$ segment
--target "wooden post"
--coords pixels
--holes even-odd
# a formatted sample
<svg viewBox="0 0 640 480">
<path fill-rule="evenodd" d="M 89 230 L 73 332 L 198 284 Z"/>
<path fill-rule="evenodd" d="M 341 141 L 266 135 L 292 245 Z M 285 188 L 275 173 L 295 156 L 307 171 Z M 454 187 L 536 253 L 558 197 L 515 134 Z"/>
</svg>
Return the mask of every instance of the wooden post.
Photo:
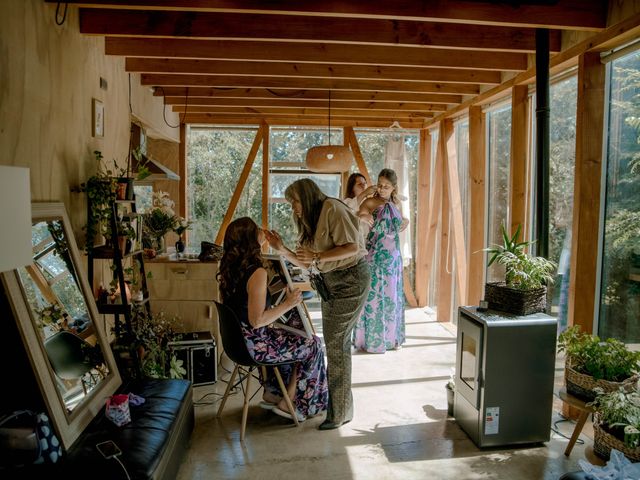
<svg viewBox="0 0 640 480">
<path fill-rule="evenodd" d="M 453 238 L 449 239 L 451 243 L 450 248 L 451 252 L 450 256 L 454 256 L 456 260 L 456 275 L 458 286 L 458 296 L 461 304 L 467 304 L 467 255 L 465 246 L 464 229 L 459 178 L 457 153 L 455 141 L 455 135 L 452 134 L 447 140 L 447 146 L 445 158 L 446 164 L 447 180 L 448 202 L 451 215 L 450 224 L 450 229 Z"/>
<path fill-rule="evenodd" d="M 472 106 L 469 110 L 469 200 L 469 247 L 468 284 L 467 303 L 471 305 L 478 305 L 483 296 L 484 276 L 485 267 L 484 260 L 484 254 L 481 250 L 485 247 L 485 207 L 486 193 L 485 178 L 486 174 L 485 145 L 485 117 L 480 106 Z"/>
<path fill-rule="evenodd" d="M 357 165 L 360 172 L 364 175 L 368 185 L 371 185 L 371 179 L 367 168 L 362 155 L 353 127 L 345 127 L 344 131 L 348 136 L 350 146 L 354 155 L 355 160 Z"/>
<path fill-rule="evenodd" d="M 520 241 L 526 240 L 529 234 L 526 222 L 527 200 L 527 170 L 529 145 L 528 138 L 528 87 L 524 85 L 515 85 L 512 90 L 512 107 L 511 146 L 510 153 L 511 157 L 509 198 L 510 206 L 510 234 L 514 233 L 519 225 L 522 227 Z"/>
<path fill-rule="evenodd" d="M 250 151 L 233 194 L 216 238 L 215 243 L 221 245 L 223 241 L 225 232 L 234 214 L 238 202 L 249 175 L 259 148 L 262 142 L 262 138 L 264 133 L 264 128 L 262 124 L 258 130 Z"/>
<path fill-rule="evenodd" d="M 599 53 L 585 53 L 579 57 L 576 131 L 576 161 L 574 185 L 574 201 L 568 313 L 568 324 L 581 326 L 582 332 L 593 333 L 596 303 L 595 294 L 597 282 L 598 235 L 600 210 L 600 194 L 602 162 L 605 95 L 605 66 L 601 63 Z"/>
<path fill-rule="evenodd" d="M 420 130 L 420 137 L 418 171 L 418 180 L 416 226 L 415 289 L 417 306 L 423 307 L 428 305 L 428 283 L 430 272 L 431 259 L 433 258 L 433 251 L 427 251 L 427 241 L 429 226 L 429 218 L 430 204 L 429 193 L 431 170 L 431 135 L 427 129 Z"/>
</svg>

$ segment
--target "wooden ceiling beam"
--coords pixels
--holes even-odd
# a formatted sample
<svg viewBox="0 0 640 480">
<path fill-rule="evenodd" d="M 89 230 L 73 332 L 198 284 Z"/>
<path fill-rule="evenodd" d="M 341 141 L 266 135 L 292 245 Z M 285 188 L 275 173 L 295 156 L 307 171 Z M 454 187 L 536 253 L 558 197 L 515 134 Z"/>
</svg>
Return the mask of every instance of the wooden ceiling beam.
<svg viewBox="0 0 640 480">
<path fill-rule="evenodd" d="M 456 50 L 436 48 L 423 48 L 396 46 L 354 45 L 322 43 L 216 40 L 204 40 L 160 38 L 105 37 L 105 54 L 131 57 L 190 58 L 244 61 L 319 63 L 362 65 L 387 65 L 433 67 L 510 71 L 523 71 L 527 69 L 527 55 L 523 53 L 486 51 L 478 50 Z"/>
<path fill-rule="evenodd" d="M 456 94 L 465 94 L 474 95 L 479 93 L 479 86 L 472 84 L 450 84 L 423 82 L 376 80 L 353 80 L 331 79 L 263 77 L 253 76 L 227 76 L 160 74 L 141 74 L 141 84 L 151 86 L 216 87 L 252 87 L 293 89 L 297 88 L 306 89 L 341 90 L 350 90 L 404 92 Z"/>
<path fill-rule="evenodd" d="M 234 61 L 163 58 L 149 58 L 129 57 L 124 61 L 127 72 L 146 73 L 206 74 L 213 75 L 246 75 L 327 78 L 372 79 L 427 81 L 454 83 L 472 83 L 490 85 L 497 85 L 501 83 L 501 75 L 499 71 L 442 68 L 369 65 L 340 65 L 284 62 Z"/>
<path fill-rule="evenodd" d="M 168 10 L 215 12 L 227 12 L 289 14 L 318 16 L 398 19 L 523 27 L 539 27 L 575 30 L 600 30 L 606 26 L 607 0 L 556 0 L 553 5 L 544 5 L 542 1 L 530 2 L 523 0 L 481 2 L 476 0 L 457 0 L 420 2 L 413 0 L 366 0 L 329 0 L 317 1 L 281 0 L 277 1 L 247 0 L 240 2 L 233 0 L 70 0 L 65 3 L 89 7 L 106 8 Z M 45 0 L 50 3 L 57 3 L 57 0 Z"/>
<path fill-rule="evenodd" d="M 80 9 L 80 32 L 84 34 L 139 37 L 296 41 L 380 45 L 397 45 L 478 50 L 535 52 L 535 29 L 403 20 L 337 17 L 311 17 L 307 16 L 216 12 L 214 13 L 194 12 L 94 9 Z M 550 30 L 550 52 L 560 52 L 561 40 L 559 30 Z"/>
<path fill-rule="evenodd" d="M 186 105 L 190 108 L 194 106 L 207 106 L 220 107 L 224 106 L 247 107 L 281 107 L 315 109 L 327 109 L 328 99 L 288 99 L 284 98 L 274 99 L 253 99 L 247 98 L 243 99 L 227 98 L 207 98 L 197 97 L 193 98 L 181 97 L 165 97 L 165 104 L 182 107 Z M 332 98 L 331 104 L 332 110 L 347 109 L 382 111 L 393 110 L 443 112 L 447 110 L 447 106 L 443 104 L 417 103 L 382 102 L 352 101 L 336 101 Z"/>
<path fill-rule="evenodd" d="M 227 88 L 205 87 L 163 87 L 154 89 L 154 96 L 177 97 L 188 97 L 190 101 L 197 98 L 212 99 L 228 98 L 243 99 L 313 99 L 327 101 L 330 90 L 281 89 L 251 88 Z M 406 102 L 432 103 L 446 105 L 451 104 L 455 105 L 463 103 L 463 95 L 445 94 L 415 93 L 371 91 L 341 91 L 331 91 L 331 99 L 333 104 L 343 101 Z"/>
<path fill-rule="evenodd" d="M 186 106 L 187 115 L 191 113 L 232 114 L 242 114 L 266 116 L 296 116 L 312 118 L 328 118 L 329 112 L 327 108 L 323 109 L 312 109 L 288 107 L 281 108 L 247 107 L 238 107 L 228 106 L 224 107 L 204 106 Z M 370 117 L 379 118 L 385 116 L 395 118 L 432 118 L 435 113 L 420 111 L 406 111 L 402 110 L 392 111 L 352 110 L 354 109 L 337 109 L 331 108 L 331 118 L 355 118 Z M 174 106 L 172 110 L 177 113 L 184 114 L 185 108 Z"/>
<path fill-rule="evenodd" d="M 328 118 L 310 118 L 306 116 L 296 116 L 274 117 L 256 115 L 238 114 L 221 114 L 193 113 L 195 114 L 180 115 L 180 122 L 188 124 L 250 125 L 258 125 L 263 122 L 269 125 L 315 126 L 327 128 Z M 362 118 L 356 119 L 334 118 L 332 115 L 331 122 L 331 127 L 338 127 L 348 126 L 370 128 L 388 128 L 396 119 L 392 117 L 384 117 L 376 119 L 370 119 Z M 413 128 L 418 129 L 423 128 L 425 122 L 421 119 L 404 119 L 397 120 L 402 128 Z"/>
</svg>

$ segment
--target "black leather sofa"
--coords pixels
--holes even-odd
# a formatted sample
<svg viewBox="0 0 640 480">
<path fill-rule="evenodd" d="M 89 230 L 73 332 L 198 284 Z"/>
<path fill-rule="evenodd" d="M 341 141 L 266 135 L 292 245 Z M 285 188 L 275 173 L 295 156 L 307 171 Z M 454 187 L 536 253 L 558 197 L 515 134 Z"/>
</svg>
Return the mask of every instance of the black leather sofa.
<svg viewBox="0 0 640 480">
<path fill-rule="evenodd" d="M 105 479 L 114 480 L 127 478 L 123 466 L 131 479 L 175 479 L 181 462 L 188 447 L 194 424 L 194 414 L 191 382 L 187 380 L 158 380 L 149 379 L 127 386 L 123 393 L 132 392 L 144 398 L 146 402 L 138 406 L 130 406 L 132 422 L 122 427 L 118 427 L 105 417 L 104 411 L 89 425 L 60 462 L 61 475 L 65 478 L 98 480 Z M 114 459 L 105 459 L 95 445 L 108 440 L 113 441 L 122 452 L 117 458 L 122 462 L 122 466 Z"/>
</svg>

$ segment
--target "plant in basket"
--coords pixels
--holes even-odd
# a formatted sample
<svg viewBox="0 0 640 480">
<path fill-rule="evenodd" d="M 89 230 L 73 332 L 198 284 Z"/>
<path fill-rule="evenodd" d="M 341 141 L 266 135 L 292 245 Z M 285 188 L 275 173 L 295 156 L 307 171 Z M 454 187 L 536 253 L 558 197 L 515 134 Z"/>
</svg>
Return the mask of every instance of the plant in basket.
<svg viewBox="0 0 640 480">
<path fill-rule="evenodd" d="M 594 452 L 602 458 L 609 459 L 612 447 L 620 451 L 628 458 L 633 461 L 640 461 L 640 392 L 636 389 L 630 392 L 626 391 L 622 388 L 611 392 L 605 392 L 600 388 L 596 388 L 598 395 L 594 401 L 588 405 L 595 407 L 596 411 L 594 418 Z"/>
<path fill-rule="evenodd" d="M 612 338 L 603 341 L 597 336 L 581 332 L 579 326 L 572 326 L 563 332 L 558 338 L 558 352 L 566 352 L 565 371 L 565 379 L 567 392 L 586 401 L 594 400 L 598 387 L 604 392 L 612 392 L 622 388 L 629 393 L 634 390 L 639 377 L 640 367 L 640 352 L 634 352 L 629 350 L 624 343 Z"/>
<path fill-rule="evenodd" d="M 507 233 L 503 223 L 501 227 L 503 240 L 503 244 L 493 246 L 483 250 L 491 254 L 488 263 L 488 267 L 496 262 L 505 267 L 505 282 L 499 282 L 487 283 L 485 287 L 485 298 L 491 309 L 509 312 L 522 315 L 546 311 L 546 285 L 552 284 L 554 280 L 553 276 L 557 267 L 555 263 L 542 257 L 535 257 L 525 252 L 525 248 L 533 243 L 528 241 L 522 242 L 517 241 L 521 231 L 520 225 L 511 238 Z"/>
</svg>

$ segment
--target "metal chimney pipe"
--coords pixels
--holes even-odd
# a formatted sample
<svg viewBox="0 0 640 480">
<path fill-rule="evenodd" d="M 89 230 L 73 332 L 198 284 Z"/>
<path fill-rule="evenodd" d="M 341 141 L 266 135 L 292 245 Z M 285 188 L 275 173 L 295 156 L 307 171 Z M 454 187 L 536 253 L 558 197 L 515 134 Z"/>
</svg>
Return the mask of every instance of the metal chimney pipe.
<svg viewBox="0 0 640 480">
<path fill-rule="evenodd" d="M 550 116 L 549 85 L 549 33 L 547 29 L 536 29 L 536 159 L 535 234 L 537 238 L 536 249 L 536 256 L 548 258 L 549 230 L 549 175 L 550 171 L 549 164 L 549 120 Z"/>
</svg>

